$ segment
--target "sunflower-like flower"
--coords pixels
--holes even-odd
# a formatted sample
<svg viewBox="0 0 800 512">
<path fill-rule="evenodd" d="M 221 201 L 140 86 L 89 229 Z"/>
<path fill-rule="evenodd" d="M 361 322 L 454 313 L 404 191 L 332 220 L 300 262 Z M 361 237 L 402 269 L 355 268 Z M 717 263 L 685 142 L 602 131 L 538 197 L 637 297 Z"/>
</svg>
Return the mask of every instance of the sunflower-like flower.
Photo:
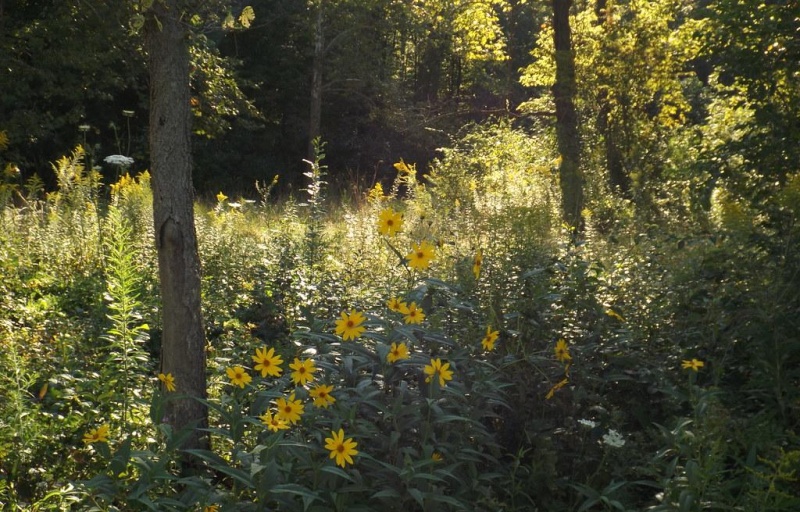
<svg viewBox="0 0 800 512">
<path fill-rule="evenodd" d="M 404 320 L 406 324 L 421 324 L 425 317 L 425 315 L 422 310 L 422 309 L 417 306 L 415 302 L 413 302 L 407 306 L 401 311 L 405 316 Z"/>
<path fill-rule="evenodd" d="M 409 266 L 418 270 L 423 270 L 428 268 L 432 259 L 435 257 L 435 247 L 427 241 L 420 242 L 422 243 L 412 245 L 412 251 L 406 256 Z"/>
<path fill-rule="evenodd" d="M 449 380 L 452 380 L 453 373 L 450 369 L 450 363 L 442 363 L 439 358 L 433 359 L 432 357 L 430 365 L 426 365 L 423 372 L 427 375 L 426 382 L 430 383 L 434 378 L 438 377 L 438 380 L 440 387 L 444 387 Z"/>
<path fill-rule="evenodd" d="M 390 363 L 394 363 L 399 360 L 407 359 L 410 358 L 407 345 L 404 343 L 392 343 L 390 350 L 387 356 L 387 361 Z"/>
<path fill-rule="evenodd" d="M 314 379 L 314 374 L 317 369 L 313 360 L 309 359 L 305 360 L 300 360 L 299 358 L 295 358 L 293 363 L 288 366 L 293 370 L 291 377 L 295 385 L 303 385 L 308 382 L 312 382 Z"/>
<path fill-rule="evenodd" d="M 407 304 L 403 301 L 396 297 L 394 297 L 387 301 L 387 305 L 388 309 L 394 312 L 402 313 L 407 307 Z"/>
<path fill-rule="evenodd" d="M 299 421 L 304 411 L 304 406 L 301 401 L 295 399 L 295 395 L 293 392 L 287 399 L 281 398 L 276 399 L 277 411 L 277 417 L 281 420 L 293 424 Z"/>
<path fill-rule="evenodd" d="M 344 432 L 342 428 L 337 432 L 331 431 L 332 437 L 325 439 L 326 443 L 325 448 L 330 450 L 330 458 L 335 460 L 336 464 L 344 468 L 346 463 L 353 464 L 354 462 L 352 456 L 357 455 L 359 452 L 355 449 L 358 444 L 351 439 L 353 438 L 344 439 Z"/>
<path fill-rule="evenodd" d="M 109 434 L 109 427 L 107 424 L 103 424 L 95 429 L 91 430 L 84 435 L 83 440 L 85 444 L 90 444 L 94 443 L 107 442 Z"/>
<path fill-rule="evenodd" d="M 402 213 L 396 212 L 391 208 L 386 208 L 380 213 L 378 221 L 378 228 L 380 233 L 386 236 L 393 236 L 402 229 L 403 219 Z"/>
<path fill-rule="evenodd" d="M 274 348 L 258 348 L 252 358 L 255 363 L 254 369 L 261 372 L 263 378 L 269 375 L 275 377 L 279 377 L 284 370 L 279 366 L 284 362 L 280 356 L 280 355 L 275 354 Z"/>
<path fill-rule="evenodd" d="M 483 254 L 481 249 L 478 249 L 475 255 L 473 260 L 473 264 L 472 268 L 473 274 L 476 280 L 479 279 L 481 272 L 483 264 Z"/>
<path fill-rule="evenodd" d="M 159 373 L 158 378 L 163 384 L 165 388 L 168 392 L 172 392 L 176 391 L 175 378 L 171 373 Z"/>
<path fill-rule="evenodd" d="M 554 349 L 555 354 L 556 358 L 559 362 L 568 362 L 572 360 L 572 358 L 569 352 L 569 347 L 564 339 L 559 339 Z"/>
<path fill-rule="evenodd" d="M 350 339 L 353 340 L 361 336 L 366 329 L 362 324 L 365 322 L 366 318 L 362 313 L 354 310 L 351 310 L 349 314 L 345 312 L 341 312 L 341 318 L 336 321 L 335 333 L 341 336 L 346 341 Z"/>
<path fill-rule="evenodd" d="M 496 342 L 499 336 L 499 331 L 492 331 L 491 326 L 487 326 L 486 334 L 481 343 L 483 347 L 486 351 L 492 351 L 495 347 Z"/>
<path fill-rule="evenodd" d="M 334 390 L 332 385 L 319 384 L 309 391 L 309 396 L 313 398 L 315 407 L 327 408 L 337 400 L 330 394 Z"/>
<path fill-rule="evenodd" d="M 696 372 L 704 366 L 704 362 L 700 360 L 692 358 L 694 359 L 682 361 L 682 368 L 691 370 Z"/>
<path fill-rule="evenodd" d="M 270 430 L 274 432 L 285 429 L 289 429 L 290 427 L 286 420 L 282 419 L 278 414 L 274 414 L 270 411 L 266 411 L 263 415 L 259 416 L 262 421 L 267 427 Z"/>
<path fill-rule="evenodd" d="M 231 384 L 238 386 L 243 389 L 245 385 L 251 382 L 252 378 L 246 371 L 243 367 L 239 366 L 232 367 L 228 367 L 226 370 L 227 375 L 230 380 Z"/>
</svg>

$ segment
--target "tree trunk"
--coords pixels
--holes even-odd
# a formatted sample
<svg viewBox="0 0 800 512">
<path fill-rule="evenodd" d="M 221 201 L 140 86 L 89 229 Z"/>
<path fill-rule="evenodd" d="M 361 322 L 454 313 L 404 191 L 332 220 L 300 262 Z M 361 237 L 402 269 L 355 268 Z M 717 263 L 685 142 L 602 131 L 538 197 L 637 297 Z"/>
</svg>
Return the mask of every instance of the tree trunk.
<svg viewBox="0 0 800 512">
<path fill-rule="evenodd" d="M 621 193 L 625 197 L 630 197 L 630 179 L 624 169 L 623 156 L 616 139 L 616 128 L 611 121 L 610 115 L 612 106 L 607 91 L 600 91 L 598 97 L 599 109 L 597 121 L 598 132 L 603 136 L 607 171 L 611 190 Z M 597 0 L 595 4 L 595 13 L 598 25 L 603 26 L 610 22 L 612 14 L 608 10 L 607 0 Z"/>
<path fill-rule="evenodd" d="M 315 147 L 314 143 L 321 133 L 321 118 L 323 83 L 324 41 L 323 22 L 324 15 L 323 8 L 323 0 L 318 0 L 314 32 L 314 47 L 311 92 L 310 112 L 308 133 L 309 137 L 307 152 L 309 161 L 314 161 L 315 157 Z"/>
<path fill-rule="evenodd" d="M 207 426 L 208 411 L 206 406 L 195 398 L 206 398 L 206 364 L 204 331 L 202 322 L 200 292 L 200 268 L 193 210 L 190 91 L 189 86 L 189 57 L 186 31 L 179 18 L 181 11 L 174 0 L 154 1 L 145 29 L 145 38 L 150 76 L 150 112 L 149 127 L 155 235 L 158 258 L 163 321 L 163 334 L 161 348 L 161 372 L 174 374 L 177 392 L 186 397 L 166 402 L 164 421 L 172 425 L 175 431 L 186 428 L 194 428 L 194 434 L 184 443 L 183 448 L 208 448 L 208 438 L 200 429 Z"/>
<path fill-rule="evenodd" d="M 576 84 L 574 57 L 571 45 L 571 31 L 569 23 L 569 10 L 573 0 L 552 0 L 556 71 L 555 83 L 552 88 L 556 112 L 557 144 L 561 159 L 559 168 L 560 184 L 562 195 L 562 214 L 565 222 L 578 232 L 582 229 L 583 191 L 583 178 L 580 166 L 580 145 L 577 114 L 574 103 Z"/>
</svg>

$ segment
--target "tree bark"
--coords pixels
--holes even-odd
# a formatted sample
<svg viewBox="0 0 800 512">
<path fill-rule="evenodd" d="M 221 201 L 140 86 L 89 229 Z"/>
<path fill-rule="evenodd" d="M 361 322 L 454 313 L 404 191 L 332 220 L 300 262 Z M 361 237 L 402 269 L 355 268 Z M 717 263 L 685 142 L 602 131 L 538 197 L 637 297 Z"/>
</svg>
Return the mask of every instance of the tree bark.
<svg viewBox="0 0 800 512">
<path fill-rule="evenodd" d="M 578 120 L 574 102 L 576 90 L 576 81 L 574 59 L 571 43 L 571 31 L 569 21 L 569 11 L 573 0 L 552 0 L 556 72 L 555 82 L 552 89 L 556 112 L 556 121 L 557 143 L 561 159 L 559 170 L 560 184 L 562 195 L 562 213 L 564 221 L 577 231 L 582 230 L 583 190 L 583 178 L 580 166 L 580 156 L 581 148 L 578 130 Z"/>
<path fill-rule="evenodd" d="M 206 367 L 205 340 L 201 311 L 201 278 L 193 209 L 190 90 L 189 85 L 189 58 L 186 30 L 180 19 L 181 11 L 175 0 L 154 1 L 145 28 L 145 38 L 150 76 L 150 110 L 149 129 L 155 234 L 158 257 L 163 323 L 163 335 L 161 345 L 161 372 L 174 374 L 177 392 L 185 397 L 166 402 L 164 420 L 176 430 L 193 427 L 194 432 L 182 448 L 208 448 L 208 438 L 200 429 L 207 426 L 208 408 L 196 398 L 206 398 Z"/>
<path fill-rule="evenodd" d="M 630 178 L 625 171 L 623 156 L 618 144 L 616 135 L 617 129 L 611 121 L 610 115 L 612 107 L 607 91 L 600 91 L 598 95 L 598 102 L 600 106 L 597 119 L 598 130 L 603 138 L 608 177 L 611 190 L 619 192 L 625 197 L 630 197 Z M 608 10 L 607 0 L 597 0 L 595 4 L 595 13 L 598 25 L 602 26 L 611 22 L 611 14 Z"/>
</svg>

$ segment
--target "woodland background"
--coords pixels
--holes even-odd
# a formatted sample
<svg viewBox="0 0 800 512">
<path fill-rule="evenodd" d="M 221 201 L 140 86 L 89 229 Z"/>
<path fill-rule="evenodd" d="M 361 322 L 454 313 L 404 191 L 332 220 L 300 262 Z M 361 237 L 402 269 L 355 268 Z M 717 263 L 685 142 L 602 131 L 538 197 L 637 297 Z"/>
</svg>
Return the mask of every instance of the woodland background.
<svg viewBox="0 0 800 512">
<path fill-rule="evenodd" d="M 154 2 L 0 0 L 0 394 L 0 502 L 5 510 L 681 510 L 797 510 L 800 505 L 800 257 L 800 3 L 792 0 L 553 0 L 321 0 L 181 2 L 180 21 L 189 39 L 195 212 L 206 357 L 207 448 L 183 450 L 189 432 L 172 430 L 166 412 L 187 383 L 178 379 L 175 395 L 158 379 L 164 328 L 153 220 L 148 124 L 150 93 L 142 15 Z M 272 346 L 285 362 L 313 357 L 337 401 L 330 408 L 314 407 L 310 386 L 292 386 L 288 374 L 268 380 L 251 368 L 255 349 Z M 272 433 L 258 418 L 291 395 L 306 404 L 300 424 Z M 354 464 L 341 468 L 330 461 L 325 438 L 341 428 L 359 444 Z M 349 311 L 364 312 L 366 332 L 356 341 L 337 338 L 333 322 Z M 566 155 L 557 95 L 572 99 L 577 131 Z M 425 381 L 423 369 L 434 357 L 450 363 L 454 378 L 442 387 Z M 556 51 L 554 13 L 569 7 L 570 52 Z M 394 297 L 420 306 L 425 323 L 411 325 L 385 305 Z M 406 253 L 423 240 L 436 252 L 430 268 L 411 268 Z M 382 233 L 379 217 L 390 208 L 404 215 L 400 233 Z M 563 215 L 565 190 L 580 195 L 579 223 Z M 408 344 L 409 360 L 390 364 L 385 357 L 396 343 Z M 254 378 L 241 388 L 227 378 L 236 366 Z M 580 178 L 564 187 L 565 156 Z M 496 328 L 498 345 L 487 351 L 480 341 Z M 107 438 L 92 443 L 92 432 L 108 427 Z M 569 54 L 575 74 L 558 72 Z"/>
</svg>

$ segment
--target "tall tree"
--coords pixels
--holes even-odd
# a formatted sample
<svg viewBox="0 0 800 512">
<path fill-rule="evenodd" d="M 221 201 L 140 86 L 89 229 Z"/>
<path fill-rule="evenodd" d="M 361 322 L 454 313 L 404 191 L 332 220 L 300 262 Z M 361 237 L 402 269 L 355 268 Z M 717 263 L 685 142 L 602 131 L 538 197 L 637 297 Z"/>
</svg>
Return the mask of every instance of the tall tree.
<svg viewBox="0 0 800 512">
<path fill-rule="evenodd" d="M 573 0 L 552 0 L 553 12 L 553 27 L 556 73 L 552 91 L 555 103 L 557 143 L 561 159 L 559 167 L 560 184 L 562 195 L 562 214 L 565 222 L 577 230 L 581 230 L 581 215 L 584 201 L 582 172 L 580 168 L 580 153 L 581 149 L 578 128 L 578 120 L 574 101 L 576 90 L 575 65 L 571 42 L 571 32 L 568 14 Z"/>
<path fill-rule="evenodd" d="M 207 407 L 197 399 L 206 397 L 206 364 L 205 341 L 201 310 L 201 277 L 193 210 L 190 88 L 188 34 L 181 17 L 183 13 L 178 0 L 161 0 L 151 3 L 145 24 L 145 38 L 150 76 L 150 142 L 155 234 L 158 257 L 163 320 L 163 334 L 161 352 L 161 372 L 173 374 L 179 390 L 185 398 L 168 401 L 164 419 L 176 429 L 194 428 L 193 434 L 183 446 L 189 448 L 207 448 L 208 440 L 199 429 L 207 426 Z"/>
</svg>

